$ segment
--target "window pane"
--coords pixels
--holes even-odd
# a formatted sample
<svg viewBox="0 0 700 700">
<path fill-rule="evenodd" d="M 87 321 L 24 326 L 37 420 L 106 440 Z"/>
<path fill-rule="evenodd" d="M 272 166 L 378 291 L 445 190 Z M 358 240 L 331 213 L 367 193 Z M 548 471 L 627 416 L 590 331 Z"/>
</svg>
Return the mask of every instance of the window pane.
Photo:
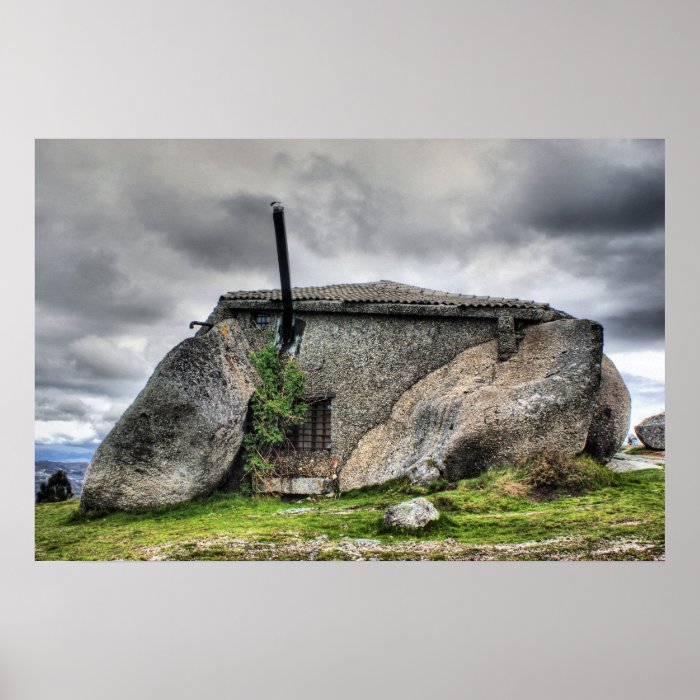
<svg viewBox="0 0 700 700">
<path fill-rule="evenodd" d="M 270 314 L 257 314 L 255 317 L 255 323 L 259 328 L 264 329 L 269 327 L 270 323 Z"/>
<path fill-rule="evenodd" d="M 331 403 L 329 399 L 318 401 L 309 402 L 305 423 L 294 431 L 290 439 L 296 449 L 305 450 L 329 450 L 331 446 Z"/>
</svg>

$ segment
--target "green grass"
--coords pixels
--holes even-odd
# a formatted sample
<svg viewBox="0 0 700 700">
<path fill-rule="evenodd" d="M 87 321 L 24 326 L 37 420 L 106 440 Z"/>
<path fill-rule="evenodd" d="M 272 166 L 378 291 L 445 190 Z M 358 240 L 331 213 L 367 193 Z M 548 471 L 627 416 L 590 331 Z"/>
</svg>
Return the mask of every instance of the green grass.
<svg viewBox="0 0 700 700">
<path fill-rule="evenodd" d="M 403 481 L 350 492 L 337 499 L 321 498 L 290 502 L 271 496 L 245 497 L 234 494 L 221 494 L 180 505 L 139 513 L 117 513 L 88 519 L 77 514 L 78 501 L 36 505 L 36 560 L 257 559 L 314 559 L 319 560 L 380 559 L 658 559 L 664 554 L 664 472 L 652 469 L 613 475 L 609 485 L 578 497 L 558 494 L 543 498 L 524 486 L 517 469 L 502 469 L 460 482 L 447 490 L 444 484 L 429 489 L 411 488 Z M 418 495 L 426 495 L 441 511 L 441 519 L 419 534 L 399 534 L 385 530 L 382 519 L 386 507 Z M 291 508 L 312 508 L 302 513 L 284 513 Z"/>
</svg>

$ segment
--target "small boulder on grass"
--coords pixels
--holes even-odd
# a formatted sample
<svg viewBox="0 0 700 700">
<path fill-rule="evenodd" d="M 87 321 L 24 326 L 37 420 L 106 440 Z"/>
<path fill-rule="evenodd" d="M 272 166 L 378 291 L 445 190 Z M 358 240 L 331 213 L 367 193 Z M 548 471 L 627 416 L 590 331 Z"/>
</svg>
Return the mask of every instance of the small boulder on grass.
<svg viewBox="0 0 700 700">
<path fill-rule="evenodd" d="M 423 528 L 430 522 L 438 520 L 440 516 L 439 512 L 431 502 L 424 498 L 416 498 L 390 507 L 385 513 L 384 518 L 384 524 L 387 526 L 402 529 L 415 530 Z"/>
<path fill-rule="evenodd" d="M 634 429 L 637 436 L 642 443 L 648 448 L 652 450 L 661 451 L 665 451 L 665 412 L 649 417 L 640 422 Z"/>
</svg>

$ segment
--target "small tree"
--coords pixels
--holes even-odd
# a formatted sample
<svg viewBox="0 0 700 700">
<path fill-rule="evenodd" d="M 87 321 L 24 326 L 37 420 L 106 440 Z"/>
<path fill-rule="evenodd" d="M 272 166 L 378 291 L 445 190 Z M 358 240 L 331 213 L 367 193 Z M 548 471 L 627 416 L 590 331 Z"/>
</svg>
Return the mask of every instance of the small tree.
<svg viewBox="0 0 700 700">
<path fill-rule="evenodd" d="M 259 352 L 250 354 L 250 359 L 254 367 L 262 379 L 261 385 L 254 393 L 250 403 L 251 423 L 243 439 L 244 455 L 244 471 L 254 479 L 274 469 L 275 457 L 288 441 L 287 434 L 294 427 L 303 424 L 308 408 L 301 399 L 306 384 L 306 374 L 300 369 L 296 360 L 291 357 L 281 356 L 271 338 Z"/>
<path fill-rule="evenodd" d="M 36 498 L 36 503 L 58 502 L 68 500 L 72 495 L 72 486 L 68 477 L 64 470 L 59 470 L 50 476 L 48 480 L 41 483 Z"/>
</svg>

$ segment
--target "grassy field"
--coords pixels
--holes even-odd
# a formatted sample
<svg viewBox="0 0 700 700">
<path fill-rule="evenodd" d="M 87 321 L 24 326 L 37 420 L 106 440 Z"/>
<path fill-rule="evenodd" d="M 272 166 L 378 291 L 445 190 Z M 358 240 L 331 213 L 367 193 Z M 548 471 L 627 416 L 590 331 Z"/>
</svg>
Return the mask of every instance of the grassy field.
<svg viewBox="0 0 700 700">
<path fill-rule="evenodd" d="M 142 513 L 121 513 L 88 519 L 77 516 L 78 501 L 36 506 L 36 560 L 424 560 L 658 560 L 664 557 L 664 469 L 651 469 L 610 475 L 608 485 L 583 495 L 552 494 L 546 498 L 525 487 L 512 469 L 498 470 L 433 491 L 398 482 L 341 495 L 340 499 L 321 497 L 292 502 L 271 496 L 248 498 L 233 494 L 221 494 L 185 504 Z M 440 509 L 441 519 L 419 534 L 402 534 L 386 531 L 381 518 L 387 506 L 424 494 Z"/>
</svg>

